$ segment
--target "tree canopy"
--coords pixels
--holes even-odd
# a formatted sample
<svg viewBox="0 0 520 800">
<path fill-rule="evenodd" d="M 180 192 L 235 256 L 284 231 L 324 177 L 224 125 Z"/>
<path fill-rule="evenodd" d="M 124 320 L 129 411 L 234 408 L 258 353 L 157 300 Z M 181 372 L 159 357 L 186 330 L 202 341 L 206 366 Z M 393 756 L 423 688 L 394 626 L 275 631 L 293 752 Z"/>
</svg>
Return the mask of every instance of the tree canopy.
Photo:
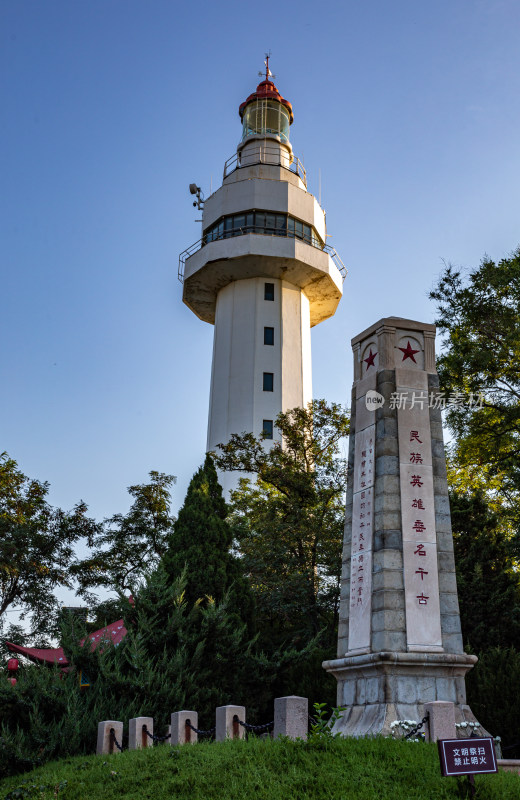
<svg viewBox="0 0 520 800">
<path fill-rule="evenodd" d="M 437 362 L 441 386 L 449 400 L 447 422 L 453 434 L 452 464 L 462 471 L 468 485 L 472 479 L 482 488 L 491 487 L 492 492 L 501 496 L 516 520 L 520 518 L 520 248 L 510 256 L 496 263 L 488 258 L 466 275 L 451 266 L 446 268 L 430 296 L 438 305 L 437 324 L 444 334 L 443 351 Z M 481 404 L 478 395 L 484 396 Z"/>
<path fill-rule="evenodd" d="M 81 595 L 91 602 L 95 602 L 95 596 L 91 590 L 102 586 L 120 593 L 132 592 L 143 575 L 157 564 L 166 551 L 168 538 L 173 529 L 175 518 L 171 513 L 171 485 L 176 482 L 175 476 L 151 470 L 149 483 L 130 486 L 127 490 L 134 500 L 127 514 L 119 513 L 105 520 L 90 534 L 88 543 L 93 550 L 90 555 L 73 566 L 72 573 L 79 583 Z"/>
<path fill-rule="evenodd" d="M 29 478 L 20 471 L 16 462 L 4 452 L 0 456 L 0 624 L 5 623 L 6 612 L 10 609 L 19 609 L 22 619 L 30 617 L 33 633 L 47 632 L 55 620 L 58 605 L 52 591 L 58 586 L 73 587 L 70 569 L 74 556 L 74 545 L 80 538 L 92 536 L 96 528 L 95 522 L 87 517 L 85 503 L 79 502 L 70 513 L 51 506 L 46 499 L 49 487 L 48 483 Z"/>
<path fill-rule="evenodd" d="M 448 471 L 461 621 L 465 645 L 479 655 L 479 662 L 467 677 L 468 702 L 479 719 L 488 729 L 500 734 L 508 745 L 516 742 L 514 720 L 518 715 L 518 699 L 520 632 L 520 583 L 518 569 L 520 512 L 520 249 L 497 263 L 486 257 L 479 266 L 465 274 L 451 266 L 447 266 L 430 296 L 438 303 L 438 326 L 444 334 L 443 351 L 437 362 L 441 386 L 448 402 L 446 420 L 454 440 L 448 449 Z"/>
<path fill-rule="evenodd" d="M 220 445 L 216 463 L 222 469 L 258 474 L 254 485 L 250 478 L 241 479 L 239 488 L 231 494 L 231 519 L 245 571 L 249 576 L 257 602 L 259 622 L 263 635 L 275 640 L 307 641 L 325 627 L 334 632 L 339 596 L 346 464 L 340 453 L 341 442 L 349 430 L 348 416 L 339 404 L 315 400 L 306 409 L 296 408 L 277 416 L 276 426 L 283 439 L 267 449 L 263 440 L 250 433 L 232 436 L 228 443 Z"/>
</svg>

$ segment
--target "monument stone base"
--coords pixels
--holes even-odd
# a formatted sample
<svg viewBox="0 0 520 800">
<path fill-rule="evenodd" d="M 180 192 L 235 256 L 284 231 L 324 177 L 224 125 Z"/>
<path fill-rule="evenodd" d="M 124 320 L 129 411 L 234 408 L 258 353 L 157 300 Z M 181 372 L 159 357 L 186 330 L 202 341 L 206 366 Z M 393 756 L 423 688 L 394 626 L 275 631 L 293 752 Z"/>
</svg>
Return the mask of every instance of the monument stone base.
<svg viewBox="0 0 520 800">
<path fill-rule="evenodd" d="M 335 676 L 338 682 L 337 704 L 347 708 L 334 730 L 345 736 L 358 737 L 381 734 L 387 736 L 392 734 L 391 723 L 397 720 L 409 720 L 420 721 L 425 715 L 424 704 L 435 701 L 454 702 L 455 722 L 478 722 L 466 702 L 464 675 L 476 664 L 477 657 L 469 654 L 402 652 L 378 652 L 349 656 L 324 662 L 324 669 Z"/>
</svg>

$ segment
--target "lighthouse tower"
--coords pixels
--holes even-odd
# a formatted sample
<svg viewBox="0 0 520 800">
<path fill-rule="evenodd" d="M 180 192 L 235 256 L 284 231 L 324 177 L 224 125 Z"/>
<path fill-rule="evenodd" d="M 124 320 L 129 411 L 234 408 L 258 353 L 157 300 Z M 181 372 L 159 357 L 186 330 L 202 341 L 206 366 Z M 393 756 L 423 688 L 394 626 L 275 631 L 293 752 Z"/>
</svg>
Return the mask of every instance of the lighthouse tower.
<svg viewBox="0 0 520 800">
<path fill-rule="evenodd" d="M 266 56 L 265 78 L 239 108 L 243 134 L 235 154 L 225 163 L 222 186 L 203 202 L 197 186 L 189 187 L 198 193 L 202 214 L 202 238 L 179 256 L 179 278 L 183 284 L 183 302 L 202 320 L 215 326 L 210 398 L 207 449 L 212 450 L 235 433 L 264 434 L 267 446 L 279 437 L 275 425 L 276 414 L 297 406 L 304 407 L 312 398 L 310 328 L 333 315 L 342 295 L 342 285 L 346 270 L 334 250 L 326 244 L 326 215 L 314 196 L 307 191 L 305 169 L 294 154 L 288 137 L 293 118 L 292 105 L 277 92 Z M 220 477 L 226 490 L 236 485 L 236 479 L 229 474 Z"/>
</svg>

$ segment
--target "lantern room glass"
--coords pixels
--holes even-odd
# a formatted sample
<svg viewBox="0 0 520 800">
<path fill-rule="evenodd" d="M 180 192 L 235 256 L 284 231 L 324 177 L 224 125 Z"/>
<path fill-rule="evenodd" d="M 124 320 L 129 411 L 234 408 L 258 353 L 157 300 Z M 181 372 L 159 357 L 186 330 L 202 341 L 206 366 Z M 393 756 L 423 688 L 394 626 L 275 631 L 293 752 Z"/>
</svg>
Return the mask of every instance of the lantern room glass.
<svg viewBox="0 0 520 800">
<path fill-rule="evenodd" d="M 258 100 L 249 104 L 244 111 L 243 118 L 243 130 L 242 141 L 248 137 L 254 135 L 275 135 L 283 142 L 289 142 L 289 128 L 290 124 L 289 113 L 281 103 L 272 101 L 262 100 Z"/>
</svg>

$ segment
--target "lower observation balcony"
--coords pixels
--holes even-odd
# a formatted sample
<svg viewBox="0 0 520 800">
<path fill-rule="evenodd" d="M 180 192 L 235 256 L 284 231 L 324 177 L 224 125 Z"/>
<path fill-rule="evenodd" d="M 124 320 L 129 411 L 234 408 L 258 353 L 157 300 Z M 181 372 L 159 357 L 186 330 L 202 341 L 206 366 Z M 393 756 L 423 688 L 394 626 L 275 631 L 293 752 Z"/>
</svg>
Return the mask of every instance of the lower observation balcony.
<svg viewBox="0 0 520 800">
<path fill-rule="evenodd" d="M 333 315 L 342 296 L 342 286 L 346 270 L 337 253 L 330 246 L 317 247 L 310 243 L 295 237 L 253 232 L 242 233 L 206 243 L 201 239 L 179 256 L 179 279 L 183 284 L 183 301 L 201 319 L 213 324 L 215 320 L 216 299 L 219 291 L 233 281 L 257 277 L 274 278 L 296 285 L 304 291 L 310 302 L 310 322 L 312 327 Z"/>
<path fill-rule="evenodd" d="M 301 239 L 314 247 L 327 253 L 334 263 L 344 280 L 347 275 L 347 269 L 334 248 L 328 245 L 325 245 L 311 233 L 310 228 L 308 235 L 303 225 L 301 235 L 286 228 L 282 229 L 273 228 L 272 230 L 267 229 L 263 226 L 257 225 L 235 228 L 228 230 L 223 230 L 216 235 L 208 236 L 207 234 L 184 251 L 179 255 L 178 274 L 179 281 L 183 284 L 186 260 L 203 247 L 213 241 L 231 238 L 252 233 L 256 234 L 272 236 Z"/>
</svg>

